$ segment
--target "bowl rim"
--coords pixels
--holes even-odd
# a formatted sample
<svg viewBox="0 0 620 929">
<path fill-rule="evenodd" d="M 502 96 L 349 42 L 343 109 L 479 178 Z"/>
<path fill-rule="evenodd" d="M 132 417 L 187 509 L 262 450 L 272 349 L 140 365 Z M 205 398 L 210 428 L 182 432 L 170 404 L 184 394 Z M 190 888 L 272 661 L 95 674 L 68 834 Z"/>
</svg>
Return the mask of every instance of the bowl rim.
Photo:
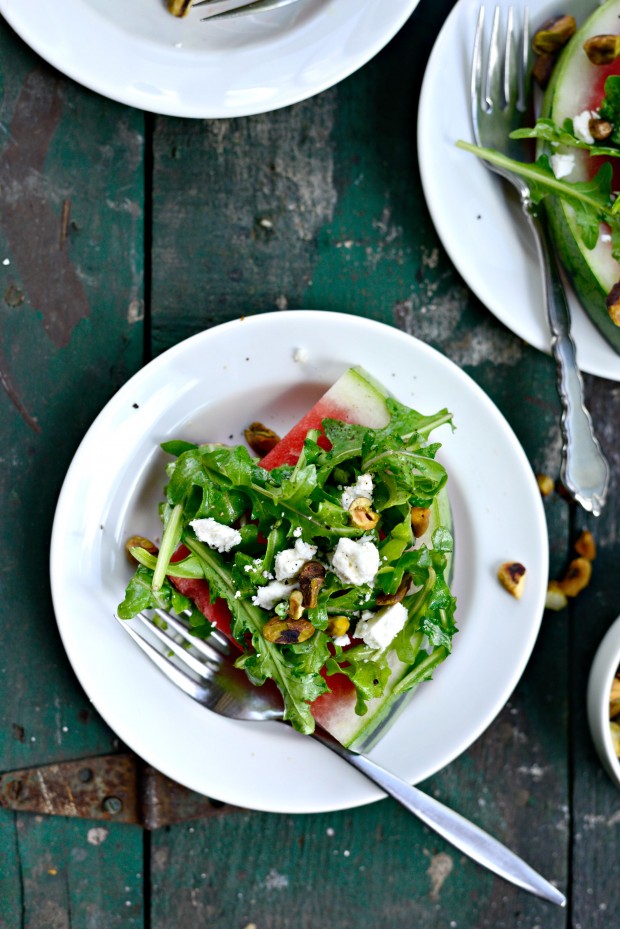
<svg viewBox="0 0 620 929">
<path fill-rule="evenodd" d="M 615 754 L 609 726 L 609 696 L 613 680 L 620 665 L 620 616 L 618 616 L 605 633 L 596 651 L 589 675 L 587 691 L 587 706 L 589 726 L 594 743 L 600 758 L 607 772 L 616 785 L 620 788 L 620 760 Z"/>
</svg>

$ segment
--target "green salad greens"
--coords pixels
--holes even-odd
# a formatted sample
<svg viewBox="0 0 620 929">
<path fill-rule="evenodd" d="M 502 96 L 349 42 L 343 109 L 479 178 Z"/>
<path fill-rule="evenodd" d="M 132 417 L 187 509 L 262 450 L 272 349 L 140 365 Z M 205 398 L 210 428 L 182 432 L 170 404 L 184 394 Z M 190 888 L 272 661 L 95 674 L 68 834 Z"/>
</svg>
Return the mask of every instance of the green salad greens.
<svg viewBox="0 0 620 929">
<path fill-rule="evenodd" d="M 516 139 L 536 139 L 546 142 L 547 153 L 540 154 L 535 162 L 522 162 L 511 158 L 496 150 L 482 147 L 460 140 L 456 143 L 458 147 L 470 152 L 480 158 L 523 178 L 529 185 L 532 205 L 536 206 L 549 196 L 556 197 L 573 207 L 577 225 L 585 247 L 591 250 L 597 245 L 601 223 L 605 223 L 610 227 L 613 258 L 620 262 L 620 195 L 612 189 L 613 171 L 611 162 L 604 162 L 591 180 L 571 182 L 562 177 L 556 177 L 551 160 L 553 153 L 570 154 L 571 150 L 580 150 L 597 157 L 620 157 L 620 76 L 612 75 L 605 80 L 604 91 L 605 95 L 598 110 L 598 117 L 614 126 L 610 136 L 604 141 L 585 142 L 576 135 L 572 119 L 566 119 L 561 126 L 549 118 L 538 118 L 534 127 L 514 130 L 510 137 Z"/>
<path fill-rule="evenodd" d="M 454 543 L 449 528 L 435 523 L 424 538 L 416 539 L 411 514 L 430 513 L 447 481 L 446 470 L 435 458 L 439 445 L 428 443 L 429 433 L 452 418 L 447 409 L 426 417 L 392 399 L 385 400 L 390 419 L 386 427 L 375 429 L 326 418 L 322 428 L 331 448 L 320 447 L 318 430 L 310 430 L 297 463 L 265 470 L 244 446 L 228 447 L 170 442 L 161 447 L 176 458 L 168 465 L 165 500 L 161 506 L 163 530 L 159 551 L 138 544 L 130 550 L 139 564 L 118 609 L 119 618 L 128 619 L 145 609 L 156 607 L 189 612 L 194 633 L 207 636 L 212 625 L 181 591 L 199 581 L 208 584 L 211 600 L 224 599 L 231 613 L 231 632 L 240 649 L 237 663 L 257 686 L 271 678 L 282 693 L 286 717 L 299 732 L 311 733 L 315 726 L 310 704 L 329 690 L 332 675 L 344 675 L 353 683 L 357 697 L 356 713 L 363 716 L 370 700 L 382 696 L 390 680 L 393 654 L 408 667 L 391 689 L 396 694 L 406 692 L 431 676 L 434 668 L 448 656 L 455 631 L 455 602 L 445 576 Z"/>
</svg>

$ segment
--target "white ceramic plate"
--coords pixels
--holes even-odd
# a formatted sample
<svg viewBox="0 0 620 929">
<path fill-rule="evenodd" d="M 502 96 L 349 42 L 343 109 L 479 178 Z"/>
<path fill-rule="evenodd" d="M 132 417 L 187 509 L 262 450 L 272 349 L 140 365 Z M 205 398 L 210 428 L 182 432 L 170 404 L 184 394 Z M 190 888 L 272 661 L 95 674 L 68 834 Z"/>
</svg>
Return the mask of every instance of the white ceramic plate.
<svg viewBox="0 0 620 929">
<path fill-rule="evenodd" d="M 532 236 L 517 200 L 507 186 L 484 167 L 474 156 L 454 147 L 457 140 L 472 140 L 469 113 L 469 82 L 470 60 L 480 0 L 459 0 L 446 21 L 431 54 L 422 87 L 418 123 L 418 149 L 423 188 L 431 215 L 443 245 L 465 281 L 492 313 L 516 334 L 538 349 L 549 352 L 550 340 L 543 300 L 542 281 Z M 620 381 L 620 358 L 598 332 L 569 288 L 570 303 L 579 365 L 584 371 Z M 533 26 L 559 11 L 557 0 L 527 0 Z M 569 0 L 561 5 L 561 12 L 573 12 L 582 23 L 585 0 Z M 512 4 L 520 16 L 520 6 L 512 0 L 495 0 L 504 11 Z"/>
<path fill-rule="evenodd" d="M 253 316 L 200 333 L 163 354 L 134 376 L 109 402 L 86 435 L 67 474 L 56 512 L 51 549 L 52 592 L 59 628 L 68 656 L 87 694 L 109 725 L 136 753 L 174 779 L 206 795 L 246 807 L 275 812 L 314 812 L 352 807 L 380 798 L 380 791 L 317 743 L 276 723 L 240 723 L 215 716 L 178 691 L 143 656 L 113 618 L 131 571 L 124 554 L 124 541 L 134 533 L 159 537 L 161 528 L 156 511 L 164 481 L 161 442 L 176 437 L 196 441 L 241 441 L 243 427 L 256 418 L 283 433 L 350 365 L 361 364 L 402 401 L 427 413 L 446 406 L 455 414 L 456 432 L 445 426 L 436 432 L 449 473 L 456 539 L 455 591 L 459 601 L 459 629 L 453 653 L 428 684 L 422 686 L 371 755 L 380 763 L 414 783 L 432 774 L 468 747 L 498 713 L 518 681 L 534 645 L 543 610 L 547 578 L 547 536 L 541 498 L 531 470 L 518 441 L 493 403 L 462 370 L 430 347 L 386 325 L 340 314 L 304 310 Z M 515 601 L 496 581 L 496 569 L 503 560 L 519 560 L 529 569 L 523 600 Z M 298 347 L 308 354 L 305 362 L 294 360 Z"/>
<path fill-rule="evenodd" d="M 164 0 L 63 0 L 59 3 L 28 0 L 0 0 L 0 11 L 14 29 L 36 52 L 66 75 L 108 97 L 142 109 L 165 115 L 207 118 L 244 116 L 268 111 L 301 101 L 339 82 L 371 59 L 399 30 L 420 0 L 304 0 L 281 9 L 200 23 L 201 7 L 193 9 L 185 19 L 174 18 L 166 10 Z"/>
</svg>

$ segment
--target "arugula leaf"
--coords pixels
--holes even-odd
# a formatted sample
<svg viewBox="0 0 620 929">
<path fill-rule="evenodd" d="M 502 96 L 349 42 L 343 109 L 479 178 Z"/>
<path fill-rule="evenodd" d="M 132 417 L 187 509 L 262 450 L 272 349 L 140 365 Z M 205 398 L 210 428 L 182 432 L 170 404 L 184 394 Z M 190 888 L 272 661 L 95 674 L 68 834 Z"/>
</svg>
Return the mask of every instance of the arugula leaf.
<svg viewBox="0 0 620 929">
<path fill-rule="evenodd" d="M 521 163 L 493 150 L 479 147 L 459 140 L 457 146 L 523 178 L 529 185 L 532 203 L 537 206 L 546 196 L 553 195 L 558 196 L 573 207 L 585 246 L 593 249 L 598 238 L 600 222 L 606 222 L 612 228 L 612 237 L 619 222 L 620 213 L 614 212 L 615 198 L 611 192 L 612 169 L 609 162 L 604 163 L 591 181 L 571 183 L 563 179 L 556 178 L 550 166 L 548 157 L 544 154 L 535 163 Z"/>
<path fill-rule="evenodd" d="M 613 142 L 620 146 L 620 76 L 614 75 L 607 76 L 604 86 L 604 98 L 599 108 L 599 115 L 601 119 L 608 120 L 614 127 L 610 137 Z"/>
<path fill-rule="evenodd" d="M 153 577 L 153 571 L 140 564 L 127 586 L 124 599 L 119 605 L 117 611 L 119 618 L 126 620 L 131 619 L 143 610 L 159 608 L 165 610 L 172 608 L 175 612 L 179 613 L 191 607 L 190 601 L 173 588 L 169 581 L 165 580 L 158 589 L 153 589 L 152 583 Z"/>
<path fill-rule="evenodd" d="M 588 143 L 579 138 L 574 134 L 573 121 L 567 118 L 561 127 L 552 120 L 547 118 L 539 118 L 534 127 L 517 129 L 510 133 L 510 138 L 515 139 L 535 138 L 548 142 L 552 146 L 564 146 L 586 151 L 593 156 L 620 157 L 620 149 L 614 146 L 597 143 Z M 611 138 L 615 141 L 612 134 Z"/>
</svg>

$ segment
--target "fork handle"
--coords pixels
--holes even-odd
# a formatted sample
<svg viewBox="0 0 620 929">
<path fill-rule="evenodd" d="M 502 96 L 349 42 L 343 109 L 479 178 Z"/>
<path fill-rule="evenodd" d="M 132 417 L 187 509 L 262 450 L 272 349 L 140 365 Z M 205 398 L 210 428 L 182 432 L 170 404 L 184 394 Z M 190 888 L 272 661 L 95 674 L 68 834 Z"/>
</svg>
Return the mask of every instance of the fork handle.
<svg viewBox="0 0 620 929">
<path fill-rule="evenodd" d="M 551 337 L 551 348 L 556 362 L 558 390 L 562 407 L 561 427 L 563 442 L 561 473 L 562 482 L 573 498 L 587 510 L 599 516 L 606 500 L 609 478 L 609 468 L 593 431 L 592 421 L 584 401 L 583 381 L 577 364 L 575 344 L 570 333 L 570 315 L 565 292 L 551 240 L 543 207 L 535 207 L 525 202 L 524 209 L 535 235 L 543 277 L 544 294 Z"/>
<path fill-rule="evenodd" d="M 375 783 L 410 812 L 462 852 L 494 873 L 539 897 L 561 906 L 565 906 L 566 900 L 563 894 L 515 854 L 481 829 L 438 801 L 384 769 L 364 755 L 355 753 L 345 748 L 327 733 L 315 731 L 314 737 Z"/>
</svg>

